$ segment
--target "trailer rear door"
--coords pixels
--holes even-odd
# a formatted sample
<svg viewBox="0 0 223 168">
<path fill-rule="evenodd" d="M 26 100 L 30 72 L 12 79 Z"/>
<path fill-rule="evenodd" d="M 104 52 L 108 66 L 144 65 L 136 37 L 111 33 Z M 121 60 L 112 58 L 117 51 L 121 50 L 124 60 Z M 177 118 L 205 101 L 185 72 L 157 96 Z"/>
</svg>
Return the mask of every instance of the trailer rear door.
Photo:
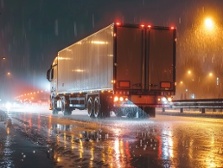
<svg viewBox="0 0 223 168">
<path fill-rule="evenodd" d="M 147 63 L 147 79 L 146 77 L 147 88 L 151 91 L 174 91 L 175 73 L 175 30 L 170 28 L 154 28 L 152 29 L 147 29 L 147 43 L 146 48 L 147 52 L 146 57 Z"/>
<path fill-rule="evenodd" d="M 117 27 L 117 31 L 116 50 L 116 54 L 117 56 L 115 62 L 118 63 L 114 66 L 116 66 L 116 82 L 117 80 L 116 87 L 118 89 L 123 89 L 127 88 L 136 89 L 141 89 L 142 87 L 142 73 L 143 51 L 143 46 L 144 46 L 143 42 L 143 38 L 144 30 L 139 27 Z"/>
</svg>

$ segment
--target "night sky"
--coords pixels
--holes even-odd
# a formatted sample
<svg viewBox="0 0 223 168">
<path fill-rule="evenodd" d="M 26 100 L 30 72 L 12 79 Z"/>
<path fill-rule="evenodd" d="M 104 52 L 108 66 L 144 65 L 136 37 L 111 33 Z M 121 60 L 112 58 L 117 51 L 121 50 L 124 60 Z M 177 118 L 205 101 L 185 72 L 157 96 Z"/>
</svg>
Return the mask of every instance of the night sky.
<svg viewBox="0 0 223 168">
<path fill-rule="evenodd" d="M 0 7 L 0 56 L 8 58 L 5 62 L 1 61 L 1 69 L 0 79 L 4 81 L 0 87 L 1 91 L 0 93 L 5 95 L 7 90 L 8 95 L 16 96 L 24 92 L 24 88 L 31 89 L 46 89 L 45 85 L 48 83 L 45 77 L 46 73 L 58 51 L 97 30 L 110 24 L 115 21 L 119 21 L 127 23 L 148 23 L 153 25 L 168 26 L 177 26 L 178 44 L 177 48 L 178 54 L 178 62 L 177 66 L 179 70 L 177 76 L 180 81 L 181 76 L 186 68 L 185 64 L 189 64 L 193 54 L 199 55 L 201 52 L 195 52 L 196 49 L 192 49 L 187 40 L 193 40 L 185 34 L 193 30 L 197 23 L 197 16 L 208 14 L 214 15 L 218 20 L 219 25 L 222 27 L 223 21 L 222 22 L 223 15 L 222 11 L 223 4 L 223 0 L 188 0 L 184 1 L 180 0 L 1 0 Z M 212 49 L 211 51 L 215 56 L 219 54 L 220 61 L 214 61 L 222 64 L 223 50 L 220 46 L 217 50 Z M 3 72 L 11 71 L 10 85 Z M 198 59 L 194 66 L 197 67 L 197 63 Z"/>
</svg>

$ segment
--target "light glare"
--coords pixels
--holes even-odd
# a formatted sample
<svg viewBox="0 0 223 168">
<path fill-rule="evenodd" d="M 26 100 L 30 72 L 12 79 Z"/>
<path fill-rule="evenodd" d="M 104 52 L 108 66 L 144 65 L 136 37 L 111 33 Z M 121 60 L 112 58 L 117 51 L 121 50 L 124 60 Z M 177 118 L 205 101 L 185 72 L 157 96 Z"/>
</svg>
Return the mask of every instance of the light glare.
<svg viewBox="0 0 223 168">
<path fill-rule="evenodd" d="M 213 30 L 214 26 L 214 22 L 212 18 L 206 18 L 204 22 L 205 26 L 207 30 Z"/>
</svg>

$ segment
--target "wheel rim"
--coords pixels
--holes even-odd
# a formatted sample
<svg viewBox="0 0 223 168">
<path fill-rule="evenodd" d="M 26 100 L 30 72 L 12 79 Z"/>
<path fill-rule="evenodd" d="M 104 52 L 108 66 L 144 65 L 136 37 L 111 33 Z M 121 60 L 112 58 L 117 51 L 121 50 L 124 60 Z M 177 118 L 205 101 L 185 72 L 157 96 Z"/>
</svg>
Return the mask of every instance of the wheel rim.
<svg viewBox="0 0 223 168">
<path fill-rule="evenodd" d="M 88 100 L 87 105 L 88 116 L 90 116 L 91 118 L 93 111 L 93 101 L 91 96 Z"/>
<path fill-rule="evenodd" d="M 96 118 L 99 117 L 100 111 L 100 106 L 99 97 L 96 97 L 94 101 L 94 115 Z"/>
</svg>

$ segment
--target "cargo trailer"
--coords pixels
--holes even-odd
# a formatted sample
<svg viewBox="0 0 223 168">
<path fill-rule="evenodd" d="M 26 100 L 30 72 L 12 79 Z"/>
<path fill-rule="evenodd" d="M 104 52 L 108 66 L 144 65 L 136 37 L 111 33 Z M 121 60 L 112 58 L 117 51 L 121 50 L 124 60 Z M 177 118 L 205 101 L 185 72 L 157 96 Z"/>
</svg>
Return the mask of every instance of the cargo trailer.
<svg viewBox="0 0 223 168">
<path fill-rule="evenodd" d="M 172 27 L 153 26 L 147 25 L 114 23 L 90 35 L 59 51 L 52 64 L 47 72 L 47 78 L 50 82 L 50 104 L 53 114 L 57 114 L 60 110 L 66 115 L 70 115 L 74 109 L 87 110 L 89 117 L 109 117 L 112 111 L 116 116 L 139 117 L 146 116 L 155 117 L 155 108 L 161 104 L 161 97 L 168 98 L 175 94 L 175 88 L 176 68 L 175 64 L 176 50 L 176 29 Z"/>
</svg>

